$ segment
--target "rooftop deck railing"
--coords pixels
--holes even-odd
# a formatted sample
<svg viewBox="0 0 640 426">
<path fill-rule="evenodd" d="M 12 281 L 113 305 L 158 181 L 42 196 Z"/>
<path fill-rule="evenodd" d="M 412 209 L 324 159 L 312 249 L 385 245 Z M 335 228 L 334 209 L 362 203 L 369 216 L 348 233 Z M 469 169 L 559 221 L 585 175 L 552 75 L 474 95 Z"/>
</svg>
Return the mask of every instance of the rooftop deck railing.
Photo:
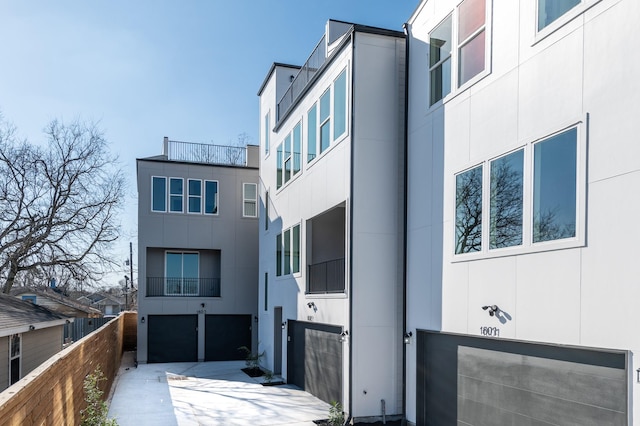
<svg viewBox="0 0 640 426">
<path fill-rule="evenodd" d="M 163 149 L 163 154 L 167 156 L 167 159 L 173 161 L 182 161 L 198 163 L 222 165 L 244 166 L 247 165 L 247 147 L 228 146 L 198 143 L 167 140 Z"/>
<path fill-rule="evenodd" d="M 294 78 L 289 88 L 278 103 L 277 112 L 277 121 L 286 114 L 308 83 L 322 66 L 326 60 L 326 48 L 325 37 L 324 35 L 310 56 Z"/>
</svg>

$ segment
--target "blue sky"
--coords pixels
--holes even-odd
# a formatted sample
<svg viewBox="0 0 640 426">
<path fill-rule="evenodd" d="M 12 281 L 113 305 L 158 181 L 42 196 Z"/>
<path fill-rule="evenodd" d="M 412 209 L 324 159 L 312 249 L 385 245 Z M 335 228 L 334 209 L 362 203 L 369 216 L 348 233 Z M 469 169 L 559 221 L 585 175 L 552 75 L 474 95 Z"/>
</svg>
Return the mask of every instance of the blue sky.
<svg viewBox="0 0 640 426">
<path fill-rule="evenodd" d="M 136 209 L 135 158 L 160 154 L 163 135 L 178 140 L 223 144 L 235 141 L 240 133 L 247 133 L 254 144 L 258 143 L 259 125 L 257 92 L 272 63 L 277 62 L 302 65 L 321 37 L 329 18 L 401 31 L 420 0 L 233 0 L 229 1 L 73 0 L 45 1 L 3 0 L 0 4 L 0 51 L 0 109 L 5 119 L 16 125 L 21 135 L 36 143 L 43 140 L 42 128 L 54 118 L 68 121 L 78 118 L 99 122 L 114 152 L 118 154 L 129 179 L 129 189 L 122 221 L 124 235 L 117 247 L 119 257 L 128 258 L 128 242 L 133 240 L 135 257 Z"/>
</svg>

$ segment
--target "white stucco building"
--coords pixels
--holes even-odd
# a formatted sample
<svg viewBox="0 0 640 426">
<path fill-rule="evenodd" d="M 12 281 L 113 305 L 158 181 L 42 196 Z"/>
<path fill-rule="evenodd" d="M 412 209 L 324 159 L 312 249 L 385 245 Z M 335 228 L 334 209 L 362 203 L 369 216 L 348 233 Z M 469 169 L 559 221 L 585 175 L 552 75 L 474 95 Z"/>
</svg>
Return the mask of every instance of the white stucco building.
<svg viewBox="0 0 640 426">
<path fill-rule="evenodd" d="M 329 20 L 324 35 L 303 67 L 274 63 L 259 91 L 261 124 L 260 165 L 260 262 L 259 331 L 260 351 L 265 351 L 264 366 L 324 400 L 341 402 L 347 413 L 356 418 L 381 417 L 383 402 L 386 415 L 402 415 L 403 229 L 403 203 L 405 42 L 403 33 Z"/>
<path fill-rule="evenodd" d="M 635 329 L 640 320 L 640 287 L 636 268 L 640 230 L 630 223 L 640 212 L 640 150 L 635 127 L 640 89 L 640 60 L 628 49 L 640 19 L 640 2 L 633 0 L 423 0 L 408 22 L 409 56 L 407 278 L 407 328 L 415 338 L 407 348 L 407 420 L 417 425 L 476 424 L 640 424 L 637 413 L 640 336 Z"/>
</svg>

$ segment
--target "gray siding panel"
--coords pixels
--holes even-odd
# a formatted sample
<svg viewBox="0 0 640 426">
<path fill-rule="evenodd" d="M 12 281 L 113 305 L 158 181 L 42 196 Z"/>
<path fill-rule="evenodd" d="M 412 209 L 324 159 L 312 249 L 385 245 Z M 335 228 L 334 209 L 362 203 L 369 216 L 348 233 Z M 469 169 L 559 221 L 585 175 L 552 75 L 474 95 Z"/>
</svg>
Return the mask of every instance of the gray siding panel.
<svg viewBox="0 0 640 426">
<path fill-rule="evenodd" d="M 0 337 L 0 392 L 8 387 L 9 381 L 8 371 L 9 359 L 9 337 Z"/>
<path fill-rule="evenodd" d="M 22 334 L 22 362 L 21 377 L 23 377 L 36 368 L 45 361 L 62 349 L 63 333 L 64 328 L 62 324 L 59 326 L 51 327 L 28 332 Z"/>
</svg>

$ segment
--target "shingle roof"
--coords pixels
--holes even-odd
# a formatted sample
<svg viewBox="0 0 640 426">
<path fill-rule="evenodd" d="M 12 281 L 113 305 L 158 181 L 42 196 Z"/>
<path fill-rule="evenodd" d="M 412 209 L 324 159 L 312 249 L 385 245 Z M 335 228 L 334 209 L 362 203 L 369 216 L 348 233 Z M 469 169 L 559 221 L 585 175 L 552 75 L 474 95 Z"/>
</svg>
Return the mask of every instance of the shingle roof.
<svg viewBox="0 0 640 426">
<path fill-rule="evenodd" d="M 39 306 L 27 301 L 23 301 L 15 297 L 4 294 L 0 294 L 0 330 L 41 323 L 63 319 L 67 317 L 55 313 L 43 307 Z"/>
<path fill-rule="evenodd" d="M 20 287 L 12 289 L 11 294 L 17 296 L 27 293 L 32 293 L 42 297 L 47 298 L 60 304 L 71 307 L 77 310 L 90 314 L 100 314 L 101 312 L 97 309 L 88 306 L 79 302 L 75 301 L 70 298 L 54 292 L 52 291 L 36 289 L 28 287 Z"/>
</svg>

